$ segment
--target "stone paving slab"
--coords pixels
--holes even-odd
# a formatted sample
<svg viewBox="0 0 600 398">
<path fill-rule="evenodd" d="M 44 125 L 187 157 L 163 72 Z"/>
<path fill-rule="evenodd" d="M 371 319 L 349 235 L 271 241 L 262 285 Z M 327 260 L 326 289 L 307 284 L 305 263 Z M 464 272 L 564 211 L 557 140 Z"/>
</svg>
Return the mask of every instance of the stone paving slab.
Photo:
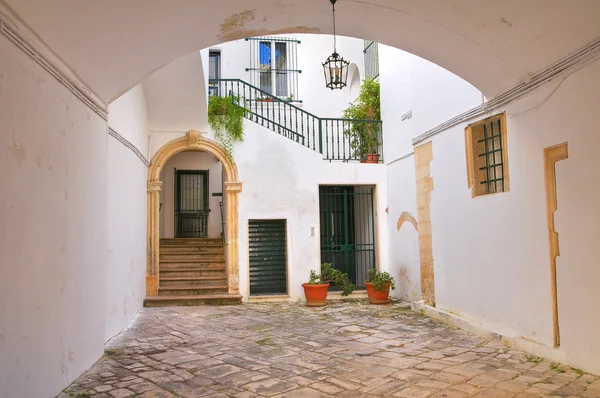
<svg viewBox="0 0 600 398">
<path fill-rule="evenodd" d="M 179 307 L 145 308 L 137 315 L 130 327 L 107 344 L 105 356 L 61 394 L 58 398 L 77 397 L 114 398 L 127 397 L 164 398 L 275 397 L 279 398 L 330 397 L 534 397 L 545 396 L 568 397 L 600 397 L 600 377 L 507 348 L 498 342 L 484 339 L 440 323 L 411 311 L 408 303 L 397 302 L 384 306 L 372 306 L 364 301 L 334 302 L 323 308 L 309 308 L 297 303 L 263 303 L 216 307 Z"/>
</svg>

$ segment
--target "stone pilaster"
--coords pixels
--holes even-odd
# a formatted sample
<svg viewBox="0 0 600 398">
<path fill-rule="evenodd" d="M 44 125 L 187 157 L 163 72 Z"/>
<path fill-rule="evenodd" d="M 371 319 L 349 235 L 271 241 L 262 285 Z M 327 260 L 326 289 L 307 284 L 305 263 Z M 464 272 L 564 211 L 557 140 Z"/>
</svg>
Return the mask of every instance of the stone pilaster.
<svg viewBox="0 0 600 398">
<path fill-rule="evenodd" d="M 430 164 L 433 158 L 432 149 L 432 142 L 415 147 L 415 162 L 416 182 L 417 198 L 418 220 L 417 228 L 418 232 L 420 259 L 421 282 L 422 298 L 426 304 L 434 306 L 435 302 L 434 267 L 434 263 L 432 247 L 430 208 L 431 191 L 434 189 L 433 180 L 430 174 Z"/>
<path fill-rule="evenodd" d="M 225 182 L 228 206 L 227 207 L 227 265 L 228 287 L 228 294 L 239 294 L 239 247 L 238 243 L 239 237 L 238 198 L 238 194 L 242 191 L 242 182 Z"/>
<path fill-rule="evenodd" d="M 158 296 L 159 268 L 159 256 L 160 238 L 159 221 L 160 199 L 160 194 L 162 185 L 162 181 L 148 181 L 147 190 L 148 197 L 147 220 L 147 260 L 146 283 L 146 296 Z"/>
</svg>

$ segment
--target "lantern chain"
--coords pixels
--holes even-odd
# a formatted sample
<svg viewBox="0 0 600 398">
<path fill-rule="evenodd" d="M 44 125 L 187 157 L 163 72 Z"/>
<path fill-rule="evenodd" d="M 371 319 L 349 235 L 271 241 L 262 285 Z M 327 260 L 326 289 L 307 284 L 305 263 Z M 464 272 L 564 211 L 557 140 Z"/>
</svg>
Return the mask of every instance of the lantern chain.
<svg viewBox="0 0 600 398">
<path fill-rule="evenodd" d="M 332 7 L 333 15 L 333 35 L 334 49 L 334 53 L 337 53 L 336 44 L 336 25 L 335 6 L 335 0 L 330 1 L 332 2 L 333 8 Z"/>
</svg>

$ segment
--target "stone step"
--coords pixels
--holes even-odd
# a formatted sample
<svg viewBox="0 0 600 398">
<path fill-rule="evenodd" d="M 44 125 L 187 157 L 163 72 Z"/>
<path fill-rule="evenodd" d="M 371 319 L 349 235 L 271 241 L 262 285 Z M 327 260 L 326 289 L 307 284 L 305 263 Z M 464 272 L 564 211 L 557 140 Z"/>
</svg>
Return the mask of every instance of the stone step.
<svg viewBox="0 0 600 398">
<path fill-rule="evenodd" d="M 202 295 L 180 296 L 160 296 L 146 297 L 144 300 L 144 307 L 150 307 L 177 306 L 217 305 L 232 305 L 241 304 L 242 296 L 240 295 L 218 294 L 213 295 Z"/>
<path fill-rule="evenodd" d="M 220 245 L 203 245 L 199 246 L 179 245 L 160 245 L 160 253 L 167 253 L 190 252 L 208 252 L 212 253 L 215 252 L 224 253 L 224 246 Z"/>
<path fill-rule="evenodd" d="M 160 269 L 159 274 L 161 280 L 164 278 L 183 278 L 206 277 L 217 277 L 226 278 L 226 271 L 224 266 L 219 269 L 189 268 L 167 269 Z"/>
<path fill-rule="evenodd" d="M 160 238 L 160 245 L 190 245 L 194 246 L 222 244 L 222 239 L 218 238 Z"/>
<path fill-rule="evenodd" d="M 227 280 L 226 276 L 192 276 L 194 277 L 186 276 L 169 276 L 165 277 L 161 276 L 159 279 L 159 283 L 161 288 L 179 287 L 194 287 L 198 286 L 203 287 L 207 287 L 222 286 L 227 284 Z"/>
<path fill-rule="evenodd" d="M 226 284 L 219 284 L 221 285 L 209 286 L 201 286 L 169 287 L 165 287 L 159 286 L 158 293 L 159 296 L 185 296 L 200 295 L 219 294 L 223 294 L 227 293 L 228 287 Z"/>
<path fill-rule="evenodd" d="M 170 260 L 166 261 L 164 260 L 159 262 L 160 269 L 182 269 L 193 268 L 214 269 L 218 269 L 225 268 L 225 261 L 223 260 L 214 261 L 192 260 Z"/>
<path fill-rule="evenodd" d="M 158 259 L 162 262 L 171 262 L 174 260 L 183 260 L 189 262 L 192 260 L 207 262 L 220 261 L 224 261 L 224 253 L 218 253 L 186 252 L 179 253 L 160 253 L 160 258 Z"/>
</svg>

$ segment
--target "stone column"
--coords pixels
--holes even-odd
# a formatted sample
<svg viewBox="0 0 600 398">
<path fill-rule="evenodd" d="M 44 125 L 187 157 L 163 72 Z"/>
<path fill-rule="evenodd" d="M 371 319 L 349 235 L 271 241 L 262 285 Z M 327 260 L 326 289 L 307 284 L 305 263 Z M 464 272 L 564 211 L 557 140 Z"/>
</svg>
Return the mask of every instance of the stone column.
<svg viewBox="0 0 600 398">
<path fill-rule="evenodd" d="M 225 182 L 227 198 L 227 239 L 226 243 L 227 259 L 228 295 L 239 295 L 239 258 L 238 247 L 239 231 L 238 208 L 238 195 L 242 190 L 242 182 Z"/>
<path fill-rule="evenodd" d="M 147 188 L 148 197 L 147 210 L 147 259 L 146 282 L 146 296 L 158 296 L 159 271 L 159 258 L 160 236 L 159 222 L 160 196 L 162 181 L 148 181 Z"/>
</svg>

